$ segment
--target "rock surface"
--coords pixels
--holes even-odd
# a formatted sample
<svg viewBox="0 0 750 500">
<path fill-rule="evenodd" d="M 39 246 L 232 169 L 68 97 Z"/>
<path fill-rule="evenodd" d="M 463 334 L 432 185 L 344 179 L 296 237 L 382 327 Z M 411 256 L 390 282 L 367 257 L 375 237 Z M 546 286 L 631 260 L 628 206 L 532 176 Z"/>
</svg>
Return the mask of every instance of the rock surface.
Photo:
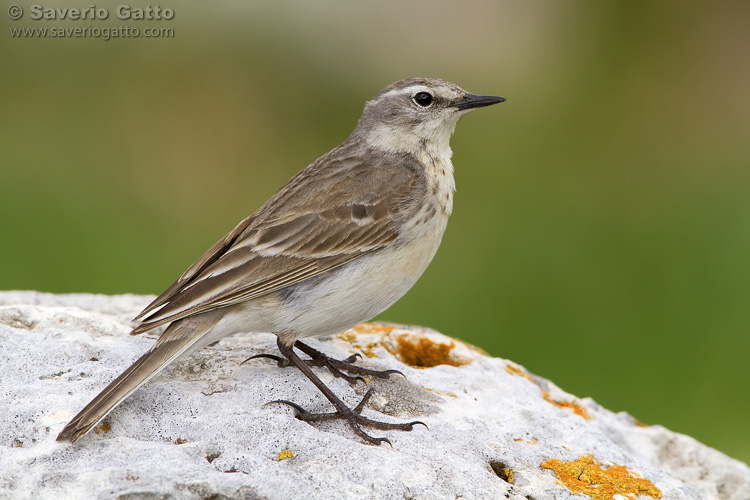
<svg viewBox="0 0 750 500">
<path fill-rule="evenodd" d="M 614 414 L 589 399 L 578 399 L 511 362 L 487 356 L 476 349 L 433 331 L 413 327 L 365 325 L 337 336 L 310 340 L 310 344 L 338 358 L 361 351 L 364 365 L 380 369 L 398 369 L 407 376 L 352 386 L 320 369 L 315 370 L 342 398 L 355 406 L 369 385 L 377 390 L 364 414 L 387 421 L 423 420 L 429 427 L 406 432 L 371 430 L 372 435 L 388 437 L 394 445 L 366 446 L 340 421 L 312 425 L 295 419 L 291 408 L 266 401 L 286 398 L 314 411 L 329 411 L 329 403 L 296 369 L 281 369 L 269 360 L 242 361 L 253 354 L 277 352 L 273 335 L 235 335 L 170 367 L 115 409 L 100 427 L 74 444 L 55 442 L 56 434 L 91 398 L 153 343 L 154 336 L 129 337 L 129 321 L 151 298 L 139 296 L 54 295 L 31 292 L 0 292 L 0 389 L 4 405 L 0 417 L 0 498 L 240 499 L 427 499 L 484 498 L 537 499 L 593 498 L 750 499 L 750 468 L 694 440 L 659 426 L 642 426 L 626 413 Z"/>
</svg>

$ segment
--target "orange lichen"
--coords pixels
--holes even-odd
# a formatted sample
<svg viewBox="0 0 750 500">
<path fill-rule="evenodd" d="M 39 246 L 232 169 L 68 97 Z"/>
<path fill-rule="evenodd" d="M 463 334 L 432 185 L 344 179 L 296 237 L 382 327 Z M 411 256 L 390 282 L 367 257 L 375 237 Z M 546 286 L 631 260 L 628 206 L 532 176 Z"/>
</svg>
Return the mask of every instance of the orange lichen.
<svg viewBox="0 0 750 500">
<path fill-rule="evenodd" d="M 557 459 L 549 459 L 540 466 L 544 468 L 554 470 L 561 482 L 574 494 L 582 493 L 595 500 L 614 500 L 616 494 L 632 500 L 639 496 L 649 496 L 653 498 L 661 498 L 662 494 L 651 482 L 623 466 L 615 464 L 606 468 L 602 468 L 600 463 L 589 453 L 581 456 L 575 461 L 569 461 L 565 462 Z"/>
<path fill-rule="evenodd" d="M 291 458 L 293 457 L 293 453 L 289 450 L 288 449 L 284 449 L 279 453 L 278 458 L 279 461 L 282 461 L 286 459 Z"/>
<path fill-rule="evenodd" d="M 457 398 L 458 396 L 453 392 L 442 392 L 426 387 L 423 388 L 435 394 L 439 395 L 453 398 Z"/>
<path fill-rule="evenodd" d="M 547 391 L 540 388 L 544 399 L 548 402 L 559 408 L 566 408 L 571 410 L 576 414 L 587 420 L 592 418 L 585 407 L 579 403 L 570 401 L 557 401 L 552 399 Z M 524 371 L 520 367 L 508 363 L 506 366 L 506 371 L 511 374 L 523 377 L 535 384 L 537 383 Z"/>
<path fill-rule="evenodd" d="M 559 408 L 567 408 L 571 410 L 576 414 L 587 420 L 592 419 L 586 408 L 582 405 L 578 403 L 571 401 L 557 401 L 552 399 L 547 391 L 541 389 L 544 399 L 548 402 Z"/>
<path fill-rule="evenodd" d="M 510 484 L 514 484 L 515 482 L 514 477 L 514 473 L 508 468 L 504 468 L 503 471 L 505 477 L 503 478 Z"/>
<path fill-rule="evenodd" d="M 454 356 L 451 351 L 455 348 L 455 343 L 444 344 L 435 342 L 427 336 L 415 336 L 407 333 L 396 336 L 395 339 L 391 337 L 395 344 L 390 342 L 384 342 L 384 347 L 392 354 L 405 364 L 409 365 L 416 368 L 429 368 L 441 365 L 461 366 L 470 363 L 469 359 Z"/>
<path fill-rule="evenodd" d="M 370 334 L 381 333 L 381 334 L 385 333 L 386 334 L 396 330 L 396 327 L 371 323 L 363 323 L 356 326 L 352 329 L 357 333 Z"/>
<path fill-rule="evenodd" d="M 517 442 L 524 442 L 532 445 L 536 445 L 538 444 L 534 437 L 529 441 L 522 438 L 519 438 L 514 440 Z"/>
<path fill-rule="evenodd" d="M 494 473 L 499 477 L 505 481 L 510 484 L 515 484 L 515 475 L 513 471 L 502 462 L 490 462 L 490 466 Z"/>
<path fill-rule="evenodd" d="M 352 344 L 352 346 L 368 357 L 376 357 L 375 348 L 382 347 L 404 363 L 416 368 L 428 368 L 443 364 L 454 366 L 461 366 L 471 362 L 470 358 L 455 353 L 456 343 L 452 341 L 445 343 L 440 343 L 433 340 L 430 335 L 412 332 L 396 333 L 399 329 L 398 327 L 370 323 L 363 323 L 346 332 L 339 334 L 338 337 Z M 373 335 L 378 339 L 363 346 L 359 335 Z M 478 348 L 464 344 L 475 351 L 480 352 Z"/>
<path fill-rule="evenodd" d="M 94 429 L 95 434 L 105 433 L 109 432 L 111 428 L 109 423 L 105 422 L 102 425 Z"/>
<path fill-rule="evenodd" d="M 337 333 L 337 337 L 345 341 L 352 343 L 356 341 L 356 335 L 354 332 L 350 331 L 346 331 L 338 334 Z"/>
<path fill-rule="evenodd" d="M 353 347 L 364 354 L 367 358 L 377 357 L 377 356 L 374 350 L 379 344 L 378 342 L 373 342 L 363 345 L 357 340 L 357 334 L 379 334 L 381 337 L 386 336 L 396 329 L 395 327 L 370 323 L 363 323 L 345 332 L 338 334 L 338 337 L 352 344 Z"/>
<path fill-rule="evenodd" d="M 469 349 L 475 352 L 484 356 L 489 356 L 489 354 L 483 349 L 479 347 L 459 339 L 453 339 L 457 342 Z"/>
<path fill-rule="evenodd" d="M 507 364 L 506 365 L 506 371 L 511 374 L 521 376 L 529 380 L 534 383 L 535 383 L 532 378 L 519 367 L 515 365 L 509 363 Z"/>
</svg>

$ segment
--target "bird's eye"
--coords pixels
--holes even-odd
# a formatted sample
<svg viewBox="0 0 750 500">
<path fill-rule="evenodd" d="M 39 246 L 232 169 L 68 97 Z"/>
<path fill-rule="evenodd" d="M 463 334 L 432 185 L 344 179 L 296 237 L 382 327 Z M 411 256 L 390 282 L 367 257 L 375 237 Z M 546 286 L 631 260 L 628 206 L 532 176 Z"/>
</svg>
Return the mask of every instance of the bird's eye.
<svg viewBox="0 0 750 500">
<path fill-rule="evenodd" d="M 415 94 L 413 98 L 414 102 L 420 106 L 425 108 L 429 106 L 433 101 L 433 97 L 430 93 L 426 92 L 420 92 Z"/>
</svg>

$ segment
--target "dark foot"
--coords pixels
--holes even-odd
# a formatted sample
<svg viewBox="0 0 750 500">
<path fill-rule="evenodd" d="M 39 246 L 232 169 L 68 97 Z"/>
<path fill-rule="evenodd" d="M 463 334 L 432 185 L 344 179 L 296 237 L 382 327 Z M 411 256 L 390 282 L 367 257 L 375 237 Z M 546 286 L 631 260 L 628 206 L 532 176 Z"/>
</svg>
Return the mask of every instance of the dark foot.
<svg viewBox="0 0 750 500">
<path fill-rule="evenodd" d="M 354 364 L 357 358 L 362 358 L 360 354 L 356 353 L 343 360 L 336 360 L 317 350 L 299 341 L 297 341 L 293 346 L 310 356 L 310 360 L 303 360 L 308 366 L 325 367 L 336 377 L 344 378 L 348 383 L 353 384 L 359 381 L 364 383 L 365 377 L 378 378 L 386 378 L 392 374 L 398 374 L 406 377 L 402 372 L 394 369 L 380 371 L 365 368 Z M 289 360 L 280 356 L 269 354 L 258 354 L 244 360 L 241 365 L 248 361 L 255 359 L 262 358 L 270 359 L 276 361 L 279 367 L 286 367 L 290 364 Z M 344 371 L 356 376 L 347 375 Z"/>
<path fill-rule="evenodd" d="M 357 359 L 362 357 L 360 354 L 356 353 L 343 360 L 338 360 L 331 358 L 322 352 L 315 349 L 297 340 L 294 346 L 311 357 L 308 364 L 314 366 L 327 368 L 334 376 L 343 378 L 352 383 L 357 380 L 364 381 L 363 376 L 374 378 L 387 378 L 392 374 L 398 374 L 405 377 L 403 373 L 395 369 L 385 370 L 374 370 L 365 368 L 354 364 Z M 359 376 L 352 377 L 342 373 L 342 370 Z"/>
<path fill-rule="evenodd" d="M 244 360 L 240 364 L 240 366 L 251 360 L 262 358 L 269 359 L 276 361 L 278 366 L 282 368 L 289 366 L 289 361 L 284 358 L 275 355 L 262 353 L 260 354 L 254 355 Z"/>
<path fill-rule="evenodd" d="M 361 426 L 367 426 L 382 430 L 392 430 L 411 431 L 415 425 L 422 425 L 426 427 L 428 426 L 420 421 L 416 421 L 405 423 L 389 423 L 372 420 L 361 415 L 361 412 L 373 393 L 373 389 L 369 389 L 359 404 L 354 409 L 346 408 L 342 411 L 331 412 L 327 413 L 313 413 L 306 410 L 298 404 L 285 400 L 276 400 L 268 403 L 281 403 L 289 405 L 295 409 L 295 417 L 300 420 L 307 422 L 316 422 L 339 419 L 344 419 L 358 436 L 368 443 L 375 445 L 379 445 L 385 442 L 391 445 L 391 442 L 386 438 L 379 438 L 371 436 L 363 431 Z"/>
<path fill-rule="evenodd" d="M 262 357 L 273 359 L 281 366 L 294 365 L 314 384 L 331 403 L 337 411 L 329 413 L 311 413 L 295 403 L 284 400 L 274 401 L 292 406 L 296 411 L 296 418 L 309 422 L 337 419 L 344 419 L 359 437 L 369 444 L 378 445 L 384 442 L 391 444 L 387 438 L 377 438 L 369 435 L 362 430 L 361 426 L 368 426 L 383 430 L 394 430 L 411 431 L 415 424 L 427 425 L 419 421 L 397 424 L 381 422 L 369 419 L 361 415 L 361 411 L 372 395 L 373 389 L 369 390 L 358 405 L 353 409 L 348 407 L 331 389 L 327 387 L 313 371 L 309 365 L 317 363 L 328 368 L 334 375 L 341 376 L 351 382 L 362 378 L 345 375 L 339 371 L 353 369 L 358 373 L 381 377 L 386 377 L 396 370 L 388 370 L 380 372 L 351 365 L 356 359 L 356 355 L 350 357 L 343 361 L 333 360 L 304 344 L 297 342 L 292 345 L 287 345 L 277 338 L 277 344 L 283 358 L 271 355 L 258 355 L 253 358 Z M 295 345 L 312 357 L 312 359 L 304 361 L 294 352 Z"/>
</svg>

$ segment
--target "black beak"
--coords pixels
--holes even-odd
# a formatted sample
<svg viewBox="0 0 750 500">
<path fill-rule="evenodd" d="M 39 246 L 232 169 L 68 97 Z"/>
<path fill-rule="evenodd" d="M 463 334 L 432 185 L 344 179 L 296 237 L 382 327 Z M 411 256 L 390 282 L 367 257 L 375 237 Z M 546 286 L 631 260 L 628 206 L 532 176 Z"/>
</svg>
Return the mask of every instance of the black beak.
<svg viewBox="0 0 750 500">
<path fill-rule="evenodd" d="M 506 101 L 506 99 L 502 97 L 492 96 L 483 96 L 466 93 L 462 99 L 452 105 L 459 110 L 464 110 L 488 106 Z"/>
</svg>

